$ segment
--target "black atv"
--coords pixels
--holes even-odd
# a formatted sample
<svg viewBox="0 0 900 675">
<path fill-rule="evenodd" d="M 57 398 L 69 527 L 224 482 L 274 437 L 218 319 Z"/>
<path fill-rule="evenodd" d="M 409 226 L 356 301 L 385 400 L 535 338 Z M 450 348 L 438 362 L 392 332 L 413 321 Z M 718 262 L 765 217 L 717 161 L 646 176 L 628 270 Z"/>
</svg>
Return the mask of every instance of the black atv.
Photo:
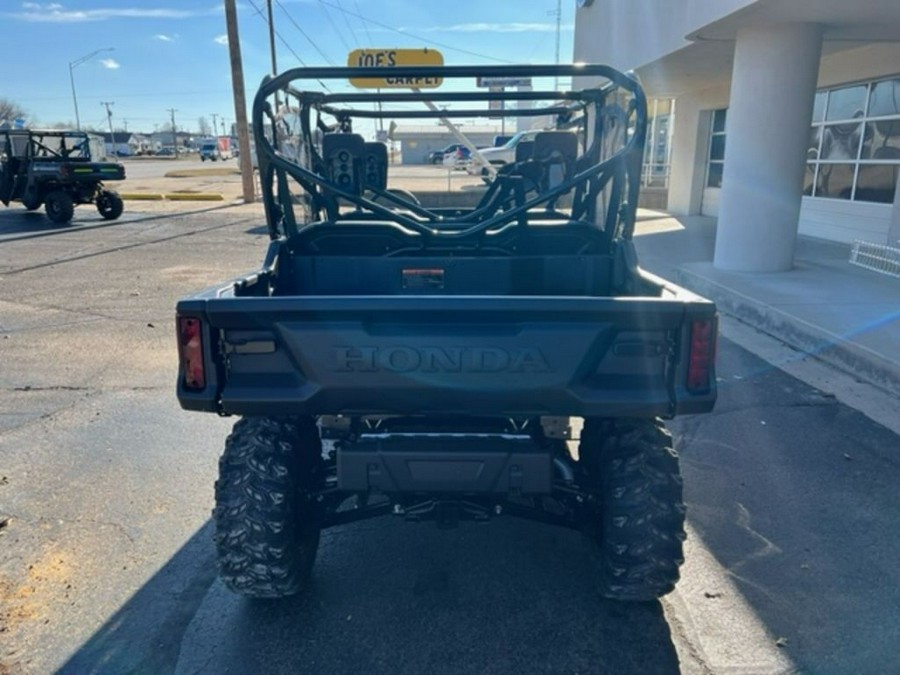
<svg viewBox="0 0 900 675">
<path fill-rule="evenodd" d="M 93 203 L 102 217 L 108 220 L 116 220 L 123 213 L 123 201 L 117 192 L 104 188 L 103 181 L 125 179 L 124 166 L 120 163 L 92 161 L 90 138 L 86 132 L 53 130 L 0 130 L 0 199 L 6 206 L 15 201 L 21 202 L 28 210 L 37 210 L 43 203 L 48 218 L 55 223 L 68 223 L 72 219 L 75 205 Z"/>
</svg>

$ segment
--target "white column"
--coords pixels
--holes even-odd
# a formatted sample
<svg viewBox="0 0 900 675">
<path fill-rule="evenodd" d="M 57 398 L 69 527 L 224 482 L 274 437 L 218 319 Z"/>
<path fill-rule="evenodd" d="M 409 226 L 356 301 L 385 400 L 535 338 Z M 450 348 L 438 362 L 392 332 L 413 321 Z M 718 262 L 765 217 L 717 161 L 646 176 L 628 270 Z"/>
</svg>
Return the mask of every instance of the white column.
<svg viewBox="0 0 900 675">
<path fill-rule="evenodd" d="M 726 132 L 727 143 L 714 263 L 717 268 L 735 271 L 771 272 L 788 270 L 792 266 L 800 209 L 805 160 L 822 45 L 821 27 L 811 24 L 785 24 L 774 26 L 741 29 L 737 36 Z"/>
</svg>

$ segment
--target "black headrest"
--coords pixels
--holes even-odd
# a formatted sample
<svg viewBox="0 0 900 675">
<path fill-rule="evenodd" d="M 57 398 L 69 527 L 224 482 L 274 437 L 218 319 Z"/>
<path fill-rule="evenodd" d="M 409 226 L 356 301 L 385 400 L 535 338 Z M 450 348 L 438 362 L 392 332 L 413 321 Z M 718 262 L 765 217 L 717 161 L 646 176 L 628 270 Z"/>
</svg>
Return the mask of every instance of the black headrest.
<svg viewBox="0 0 900 675">
<path fill-rule="evenodd" d="M 381 142 L 367 142 L 364 146 L 364 152 L 363 169 L 364 175 L 363 180 L 365 188 L 373 188 L 383 190 L 387 188 L 388 159 L 388 153 L 386 144 Z"/>
<path fill-rule="evenodd" d="M 578 139 L 574 133 L 563 131 L 549 131 L 537 134 L 534 142 L 533 159 L 545 165 L 541 181 L 542 189 L 549 189 L 563 182 L 572 176 L 578 153 Z"/>
<path fill-rule="evenodd" d="M 533 157 L 533 152 L 535 144 L 533 140 L 528 140 L 526 141 L 521 141 L 516 145 L 515 156 L 515 161 L 518 162 L 524 161 Z"/>
<path fill-rule="evenodd" d="M 322 145 L 322 154 L 325 165 L 326 177 L 339 188 L 348 192 L 359 194 L 362 190 L 363 176 L 362 169 L 365 150 L 365 141 L 361 135 L 349 133 L 330 133 L 323 136 Z"/>
<path fill-rule="evenodd" d="M 547 131 L 537 134 L 534 141 L 533 156 L 535 160 L 546 160 L 551 158 L 556 154 L 561 160 L 574 162 L 578 153 L 578 140 L 576 134 L 564 131 Z"/>
</svg>

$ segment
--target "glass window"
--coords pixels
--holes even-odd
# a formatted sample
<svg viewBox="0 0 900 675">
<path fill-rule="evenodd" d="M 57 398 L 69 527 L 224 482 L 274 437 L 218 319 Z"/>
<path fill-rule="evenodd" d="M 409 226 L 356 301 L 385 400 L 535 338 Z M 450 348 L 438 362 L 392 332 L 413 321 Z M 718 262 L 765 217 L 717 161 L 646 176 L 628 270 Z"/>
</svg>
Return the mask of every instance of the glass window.
<svg viewBox="0 0 900 675">
<path fill-rule="evenodd" d="M 900 164 L 860 164 L 854 200 L 893 204 Z"/>
<path fill-rule="evenodd" d="M 726 125 L 727 109 L 712 110 L 712 122 L 709 140 L 709 149 L 707 159 L 707 188 L 721 188 L 722 184 L 726 143 L 726 136 L 725 129 Z"/>
<path fill-rule="evenodd" d="M 803 195 L 812 197 L 813 193 L 816 165 L 812 163 L 808 163 L 806 166 L 804 181 Z"/>
<path fill-rule="evenodd" d="M 712 188 L 721 188 L 722 182 L 724 162 L 709 162 L 708 169 L 707 187 Z"/>
<path fill-rule="evenodd" d="M 861 159 L 880 160 L 889 160 L 900 161 L 900 119 L 870 122 L 865 125 L 865 137 L 861 155 Z"/>
<path fill-rule="evenodd" d="M 819 158 L 820 143 L 823 127 L 818 125 L 812 127 L 810 133 L 807 152 L 807 160 L 811 160 L 813 161 Z"/>
<path fill-rule="evenodd" d="M 819 165 L 815 196 L 851 200 L 855 168 L 855 164 L 834 164 L 824 163 Z"/>
<path fill-rule="evenodd" d="M 865 113 L 865 108 L 868 85 L 857 85 L 829 91 L 829 95 L 826 118 L 827 121 L 856 119 L 862 117 Z"/>
<path fill-rule="evenodd" d="M 896 115 L 900 115 L 900 79 L 894 79 L 875 83 L 873 84 L 869 102 L 868 117 L 874 117 Z"/>
<path fill-rule="evenodd" d="M 725 156 L 725 142 L 726 138 L 724 134 L 720 135 L 717 134 L 712 136 L 711 140 L 710 155 L 710 160 L 724 160 Z"/>
<path fill-rule="evenodd" d="M 835 124 L 822 127 L 822 140 L 820 160 L 837 161 L 856 160 L 858 156 L 861 136 L 863 132 L 863 124 Z"/>
<path fill-rule="evenodd" d="M 815 99 L 813 115 L 814 121 L 809 135 L 807 151 L 807 173 L 804 183 L 804 194 L 810 196 L 882 203 L 890 203 L 897 198 L 896 191 L 897 174 L 900 169 L 900 77 L 886 80 L 819 91 Z"/>
<path fill-rule="evenodd" d="M 816 93 L 814 101 L 813 116 L 813 122 L 819 122 L 823 121 L 827 98 L 827 91 L 821 91 Z"/>
<path fill-rule="evenodd" d="M 715 133 L 724 133 L 726 129 L 725 128 L 726 123 L 727 109 L 714 110 L 712 132 Z"/>
</svg>

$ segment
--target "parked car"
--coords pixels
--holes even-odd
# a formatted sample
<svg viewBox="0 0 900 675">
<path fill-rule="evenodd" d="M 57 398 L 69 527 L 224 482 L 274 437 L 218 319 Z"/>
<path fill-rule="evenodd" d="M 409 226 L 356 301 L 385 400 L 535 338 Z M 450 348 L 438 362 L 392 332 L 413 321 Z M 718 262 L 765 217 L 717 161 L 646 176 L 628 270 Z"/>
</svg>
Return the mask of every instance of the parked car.
<svg viewBox="0 0 900 675">
<path fill-rule="evenodd" d="M 461 148 L 466 154 L 467 158 L 469 154 L 469 150 L 464 145 L 457 143 L 453 143 L 440 150 L 434 151 L 428 155 L 428 162 L 435 165 L 444 163 L 445 156 L 449 153 L 454 153 Z"/>
<path fill-rule="evenodd" d="M 508 163 L 515 161 L 516 149 L 517 145 L 523 141 L 533 141 L 535 137 L 542 130 L 530 130 L 517 133 L 502 146 L 483 149 L 480 153 L 484 160 L 491 164 L 499 167 Z M 467 172 L 472 175 L 484 175 L 487 170 L 480 164 L 476 162 L 470 162 L 466 168 Z"/>
<path fill-rule="evenodd" d="M 443 157 L 443 165 L 450 168 L 458 168 L 463 169 L 471 159 L 471 151 L 466 147 L 462 145 L 458 145 L 455 150 L 445 153 Z"/>
</svg>

